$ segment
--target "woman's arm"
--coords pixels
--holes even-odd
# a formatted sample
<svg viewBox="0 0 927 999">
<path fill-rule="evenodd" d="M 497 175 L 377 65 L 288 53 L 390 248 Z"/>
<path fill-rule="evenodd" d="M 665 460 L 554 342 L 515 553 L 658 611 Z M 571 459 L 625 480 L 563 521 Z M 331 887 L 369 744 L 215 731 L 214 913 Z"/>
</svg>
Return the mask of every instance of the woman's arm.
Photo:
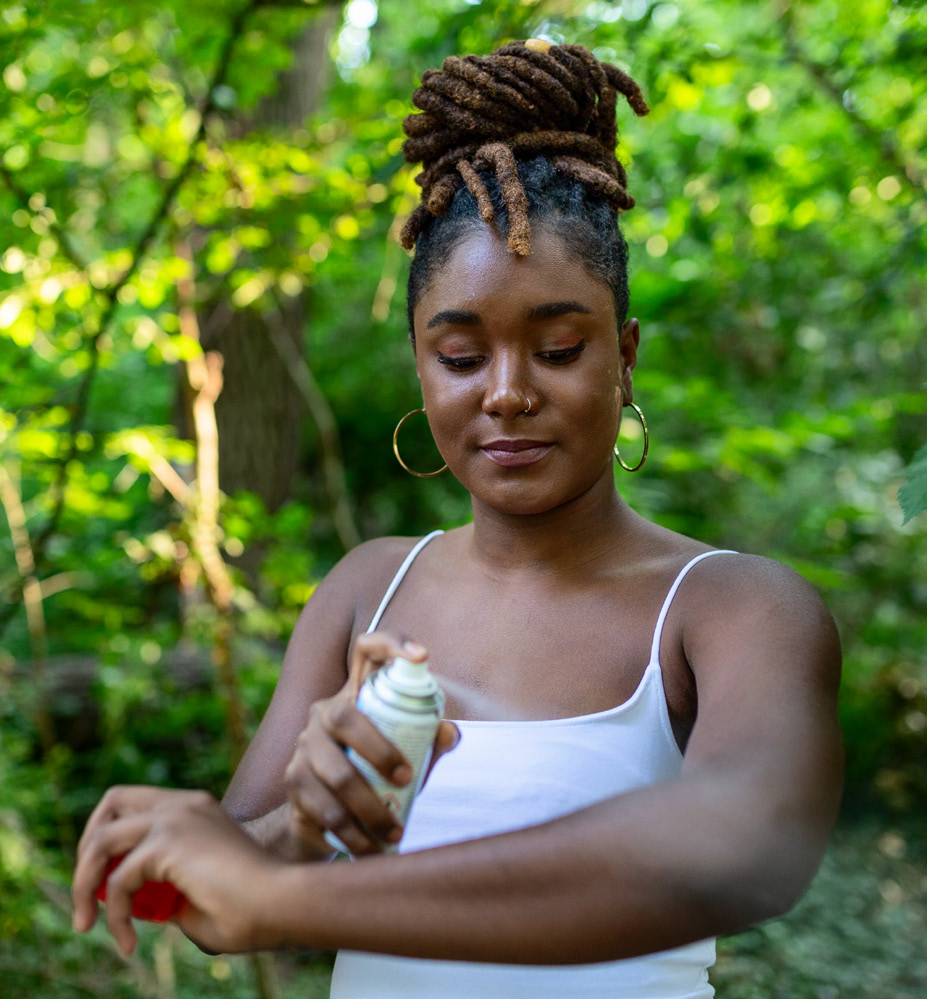
<svg viewBox="0 0 927 999">
<path fill-rule="evenodd" d="M 411 956 L 525 963 L 573 963 L 628 957 L 739 929 L 782 912 L 794 903 L 818 865 L 840 798 L 842 755 L 835 713 L 840 651 L 833 623 L 811 586 L 777 564 L 743 557 L 700 567 L 697 586 L 683 587 L 681 635 L 698 686 L 699 709 L 680 778 L 620 796 L 537 827 L 413 854 L 365 858 L 349 865 L 288 865 L 250 856 L 239 866 L 223 861 L 224 877 L 209 874 L 221 854 L 195 845 L 210 840 L 206 835 L 184 842 L 185 822 L 203 827 L 203 807 L 188 821 L 181 798 L 140 820 L 124 805 L 125 819 L 99 825 L 83 844 L 75 886 L 76 920 L 82 929 L 91 923 L 92 881 L 110 856 L 137 836 L 139 858 L 110 892 L 107 921 L 125 940 L 129 894 L 140 877 L 172 879 L 192 903 L 179 919 L 183 928 L 212 949 L 242 950 L 275 947 L 343 947 Z M 214 839 L 233 852 L 222 818 L 215 818 Z M 228 928 L 228 912 L 235 911 L 235 926 Z"/>
<path fill-rule="evenodd" d="M 410 855 L 379 858 L 329 870 L 301 869 L 293 877 L 313 910 L 281 920 L 279 943 L 353 948 L 416 956 L 535 963 L 566 963 L 628 957 L 735 930 L 784 912 L 796 901 L 819 864 L 838 806 L 842 774 L 842 749 L 835 711 L 841 654 L 833 621 L 813 589 L 793 572 L 765 559 L 742 557 L 705 564 L 685 592 L 680 629 L 698 689 L 698 714 L 679 779 L 630 793 L 535 828 Z"/>
<path fill-rule="evenodd" d="M 299 837 L 294 837 L 292 817 L 287 799 L 286 771 L 314 705 L 342 692 L 348 680 L 348 660 L 355 660 L 354 673 L 361 678 L 384 659 L 410 652 L 389 636 L 351 638 L 366 623 L 363 616 L 373 613 L 364 603 L 372 603 L 385 588 L 410 547 L 410 539 L 388 538 L 363 544 L 344 557 L 316 589 L 294 628 L 271 703 L 223 798 L 223 806 L 257 842 L 287 859 L 310 859 L 334 852 L 303 817 Z M 377 830 L 386 836 L 394 825 L 390 814 L 372 794 L 362 800 L 362 812 Z M 379 757 L 395 765 L 399 761 L 394 748 L 360 718 L 361 737 L 371 744 Z"/>
</svg>

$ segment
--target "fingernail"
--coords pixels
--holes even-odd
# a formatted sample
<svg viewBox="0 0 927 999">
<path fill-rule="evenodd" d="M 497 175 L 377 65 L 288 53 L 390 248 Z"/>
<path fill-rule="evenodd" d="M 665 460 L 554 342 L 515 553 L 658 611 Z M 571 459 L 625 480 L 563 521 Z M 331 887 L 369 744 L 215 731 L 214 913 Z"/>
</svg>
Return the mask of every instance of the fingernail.
<svg viewBox="0 0 927 999">
<path fill-rule="evenodd" d="M 386 843 L 395 844 L 401 840 L 403 833 L 403 828 L 396 826 L 386 835 Z"/>
<path fill-rule="evenodd" d="M 411 780 L 412 776 L 411 768 L 406 764 L 400 764 L 392 770 L 391 778 L 391 782 L 396 785 L 405 785 Z"/>
<path fill-rule="evenodd" d="M 415 656 L 420 657 L 424 656 L 426 653 L 426 649 L 418 643 L 407 639 L 403 644 L 403 648 Z"/>
</svg>

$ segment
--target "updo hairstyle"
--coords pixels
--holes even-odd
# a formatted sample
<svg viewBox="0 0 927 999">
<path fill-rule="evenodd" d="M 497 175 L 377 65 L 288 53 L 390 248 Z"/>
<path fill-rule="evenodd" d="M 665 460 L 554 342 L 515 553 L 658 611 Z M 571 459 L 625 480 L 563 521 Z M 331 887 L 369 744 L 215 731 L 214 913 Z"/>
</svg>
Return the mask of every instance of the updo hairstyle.
<svg viewBox="0 0 927 999">
<path fill-rule="evenodd" d="M 411 100 L 422 112 L 405 117 L 403 156 L 424 167 L 415 179 L 422 189 L 421 203 L 408 218 L 400 237 L 405 249 L 416 249 L 410 272 L 407 304 L 410 335 L 414 341 L 413 312 L 418 299 L 463 236 L 484 224 L 493 224 L 507 237 L 509 251 L 519 256 L 531 252 L 530 218 L 551 227 L 582 260 L 592 273 L 611 287 L 619 330 L 623 325 L 628 311 L 627 246 L 617 224 L 617 214 L 636 203 L 626 190 L 626 172 L 614 153 L 618 134 L 615 118 L 617 93 L 624 95 L 637 116 L 649 113 L 638 84 L 617 67 L 601 62 L 581 45 L 554 45 L 535 39 L 506 44 L 488 56 L 448 57 L 440 70 L 426 70 Z"/>
</svg>

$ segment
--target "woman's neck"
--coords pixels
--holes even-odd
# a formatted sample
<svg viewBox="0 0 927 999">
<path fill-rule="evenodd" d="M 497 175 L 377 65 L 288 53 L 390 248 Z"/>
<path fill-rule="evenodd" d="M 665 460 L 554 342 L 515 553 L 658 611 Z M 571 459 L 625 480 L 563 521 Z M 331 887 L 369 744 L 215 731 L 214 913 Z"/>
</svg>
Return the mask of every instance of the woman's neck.
<svg viewBox="0 0 927 999">
<path fill-rule="evenodd" d="M 543 513 L 518 515 L 501 512 L 474 500 L 470 553 L 475 560 L 495 573 L 515 573 L 540 566 L 557 571 L 582 569 L 629 543 L 639 518 L 619 496 L 609 470 L 584 493 L 569 502 Z"/>
</svg>

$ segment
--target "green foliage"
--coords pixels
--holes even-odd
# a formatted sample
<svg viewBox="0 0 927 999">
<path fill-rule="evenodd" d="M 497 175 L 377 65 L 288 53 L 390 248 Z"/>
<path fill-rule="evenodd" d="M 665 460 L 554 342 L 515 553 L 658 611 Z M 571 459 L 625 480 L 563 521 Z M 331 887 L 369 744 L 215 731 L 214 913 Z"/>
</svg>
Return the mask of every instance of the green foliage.
<svg viewBox="0 0 927 999">
<path fill-rule="evenodd" d="M 905 524 L 915 516 L 927 509 L 927 444 L 918 450 L 905 472 L 905 483 L 899 488 L 898 498 L 905 516 Z"/>
<path fill-rule="evenodd" d="M 927 454 L 923 446 L 927 246 L 927 85 L 923 73 L 927 18 L 919 5 L 885 0 L 770 5 L 572 0 L 381 3 L 373 25 L 370 5 L 159 0 L 116 5 L 98 0 L 21 0 L 0 10 L 0 459 L 14 484 L 41 586 L 44 632 L 31 632 L 20 600 L 27 575 L 12 532 L 0 531 L 0 942 L 0 968 L 21 967 L 15 995 L 54 995 L 50 966 L 73 994 L 142 994 L 152 983 L 115 960 L 101 934 L 76 942 L 59 907 L 70 864 L 60 845 L 112 780 L 223 786 L 232 749 L 223 692 L 210 666 L 227 616 L 249 729 L 261 715 L 298 610 L 342 550 L 321 472 L 323 436 L 312 418 L 299 427 L 302 460 L 290 501 L 272 513 L 250 492 L 224 498 L 215 539 L 231 568 L 231 608 L 219 610 L 194 554 L 199 503 L 195 445 L 177 428 L 182 366 L 203 356 L 183 313 L 183 288 L 190 286 L 204 335 L 236 310 L 272 326 L 296 302 L 304 313 L 304 357 L 339 427 L 346 480 L 362 536 L 422 532 L 468 518 L 467 496 L 447 477 L 420 483 L 396 467 L 388 442 L 398 417 L 421 404 L 402 302 L 406 261 L 393 236 L 412 203 L 412 171 L 400 161 L 401 126 L 417 76 L 452 52 L 489 50 L 509 39 L 534 35 L 585 43 L 638 78 L 653 110 L 644 120 L 622 112 L 620 149 L 638 205 L 622 222 L 632 250 L 632 307 L 644 331 L 634 393 L 651 426 L 651 457 L 641 474 L 617 478 L 623 496 L 648 517 L 714 544 L 772 555 L 796 567 L 823 592 L 839 623 L 845 648 L 844 718 L 853 806 L 912 812 L 927 791 L 924 738 L 927 721 L 927 525 Z M 718 968 L 732 995 L 837 996 L 841 927 L 812 905 L 791 924 L 809 943 L 791 985 L 771 977 L 798 945 L 773 927 L 742 939 Z M 329 76 L 317 110 L 298 126 L 275 125 L 265 102 L 292 61 L 291 42 L 314 23 L 331 23 Z M 836 911 L 843 877 L 856 906 L 894 874 L 871 882 L 862 845 L 820 882 Z M 247 968 L 177 956 L 195 993 L 246 991 Z M 909 916 L 871 911 L 903 957 Z M 879 966 L 887 991 L 859 982 L 861 996 L 904 995 L 908 984 Z M 58 747 L 40 749 L 41 706 L 49 708 Z M 152 932 L 139 967 L 157 963 Z M 410 456 L 432 456 L 410 435 Z"/>
</svg>

